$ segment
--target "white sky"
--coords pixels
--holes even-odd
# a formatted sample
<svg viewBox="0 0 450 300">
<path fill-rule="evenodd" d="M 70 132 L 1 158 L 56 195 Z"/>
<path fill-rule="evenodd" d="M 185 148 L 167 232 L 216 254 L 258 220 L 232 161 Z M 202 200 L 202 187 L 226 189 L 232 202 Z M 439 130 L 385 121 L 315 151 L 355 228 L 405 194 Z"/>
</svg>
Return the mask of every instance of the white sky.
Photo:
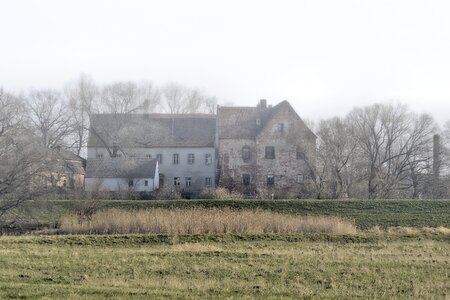
<svg viewBox="0 0 450 300">
<path fill-rule="evenodd" d="M 178 0 L 164 1 L 126 1 L 0 0 L 0 86 L 11 91 L 19 91 L 31 88 L 60 88 L 83 73 L 90 74 L 99 84 L 120 80 L 150 80 L 157 84 L 173 81 L 203 89 L 206 93 L 217 96 L 221 102 L 233 102 L 238 105 L 255 105 L 260 98 L 266 98 L 272 105 L 287 98 L 302 117 L 316 121 L 322 118 L 346 114 L 354 105 L 364 105 L 376 102 L 399 101 L 409 104 L 414 111 L 432 113 L 441 124 L 450 118 L 450 1 L 374 0 L 247 1 Z"/>
</svg>

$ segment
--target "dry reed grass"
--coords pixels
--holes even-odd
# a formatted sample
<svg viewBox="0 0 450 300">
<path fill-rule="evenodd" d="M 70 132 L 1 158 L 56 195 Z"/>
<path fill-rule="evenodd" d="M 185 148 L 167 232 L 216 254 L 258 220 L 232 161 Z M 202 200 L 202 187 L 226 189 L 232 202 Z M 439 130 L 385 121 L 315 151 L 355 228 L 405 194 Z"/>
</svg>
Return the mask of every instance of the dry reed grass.
<svg viewBox="0 0 450 300">
<path fill-rule="evenodd" d="M 389 227 L 384 229 L 378 226 L 375 226 L 368 230 L 368 232 L 375 233 L 383 233 L 410 234 L 425 234 L 429 233 L 434 234 L 450 234 L 450 229 L 445 227 L 439 226 L 441 227 L 421 227 L 423 228 L 409 227 L 400 226 L 394 227 Z"/>
<path fill-rule="evenodd" d="M 228 208 L 220 209 L 215 208 L 211 209 L 193 208 L 195 209 L 155 209 L 131 211 L 120 209 L 110 209 L 97 212 L 88 220 L 82 220 L 75 216 L 68 216 L 63 218 L 61 226 L 62 233 L 81 234 L 88 234 L 143 233 L 176 235 L 177 234 L 217 234 L 226 233 L 249 234 L 284 233 L 319 233 L 350 234 L 356 232 L 356 227 L 352 222 L 336 217 L 314 216 L 299 216 L 289 215 L 260 210 L 233 210 Z"/>
</svg>

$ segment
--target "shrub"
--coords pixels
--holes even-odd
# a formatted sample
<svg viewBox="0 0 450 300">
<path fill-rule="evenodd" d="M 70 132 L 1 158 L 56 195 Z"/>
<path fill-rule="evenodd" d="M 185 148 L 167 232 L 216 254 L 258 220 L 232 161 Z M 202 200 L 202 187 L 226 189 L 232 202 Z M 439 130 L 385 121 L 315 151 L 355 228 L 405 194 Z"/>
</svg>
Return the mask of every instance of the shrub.
<svg viewBox="0 0 450 300">
<path fill-rule="evenodd" d="M 176 189 L 172 187 L 164 187 L 159 189 L 153 193 L 152 198 L 156 199 L 167 200 L 175 200 L 182 199 L 182 196 L 180 192 Z"/>
<path fill-rule="evenodd" d="M 242 195 L 235 191 L 230 191 L 227 189 L 223 187 L 220 187 L 216 188 L 205 189 L 200 193 L 199 198 L 202 199 L 226 200 L 232 200 L 243 199 Z"/>
</svg>

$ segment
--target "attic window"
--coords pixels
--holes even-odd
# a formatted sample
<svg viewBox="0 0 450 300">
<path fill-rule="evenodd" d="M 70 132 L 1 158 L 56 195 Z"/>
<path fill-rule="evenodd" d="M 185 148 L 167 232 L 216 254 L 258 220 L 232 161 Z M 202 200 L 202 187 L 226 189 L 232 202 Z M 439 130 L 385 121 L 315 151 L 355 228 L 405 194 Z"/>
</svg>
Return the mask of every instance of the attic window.
<svg viewBox="0 0 450 300">
<path fill-rule="evenodd" d="M 99 153 L 97 155 L 96 153 L 96 158 L 102 159 L 103 158 L 103 154 Z"/>
<path fill-rule="evenodd" d="M 284 132 L 284 124 L 282 123 L 278 123 L 277 126 L 277 131 L 281 134 L 285 133 Z"/>
</svg>

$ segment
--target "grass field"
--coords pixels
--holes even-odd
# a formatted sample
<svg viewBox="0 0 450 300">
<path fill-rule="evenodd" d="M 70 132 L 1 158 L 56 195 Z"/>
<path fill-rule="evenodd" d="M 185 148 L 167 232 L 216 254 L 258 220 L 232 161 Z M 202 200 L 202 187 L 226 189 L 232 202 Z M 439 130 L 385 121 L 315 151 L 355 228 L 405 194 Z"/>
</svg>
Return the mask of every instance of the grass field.
<svg viewBox="0 0 450 300">
<path fill-rule="evenodd" d="M 450 200 L 273 200 L 170 200 L 164 201 L 106 200 L 100 202 L 100 208 L 116 208 L 135 209 L 158 208 L 219 208 L 228 207 L 237 209 L 260 208 L 266 210 L 297 215 L 304 215 L 339 216 L 354 221 L 358 229 L 368 229 L 375 226 L 386 227 L 398 226 L 413 227 L 437 227 L 441 226 L 450 228 Z M 20 214 L 25 215 L 24 219 L 33 225 L 57 226 L 63 215 L 73 213 L 79 205 L 80 201 L 70 201 L 54 200 L 52 201 L 35 201 L 22 208 Z"/>
<path fill-rule="evenodd" d="M 77 299 L 81 297 L 89 299 L 110 298 L 255 298 L 297 299 L 336 298 L 378 298 L 382 299 L 403 298 L 445 299 L 450 293 L 450 236 L 440 234 L 416 235 L 377 234 L 364 233 L 351 235 L 331 235 L 323 234 L 301 235 L 197 235 L 178 236 L 144 235 L 72 236 L 46 236 L 0 237 L 0 298 L 58 298 Z"/>
</svg>

